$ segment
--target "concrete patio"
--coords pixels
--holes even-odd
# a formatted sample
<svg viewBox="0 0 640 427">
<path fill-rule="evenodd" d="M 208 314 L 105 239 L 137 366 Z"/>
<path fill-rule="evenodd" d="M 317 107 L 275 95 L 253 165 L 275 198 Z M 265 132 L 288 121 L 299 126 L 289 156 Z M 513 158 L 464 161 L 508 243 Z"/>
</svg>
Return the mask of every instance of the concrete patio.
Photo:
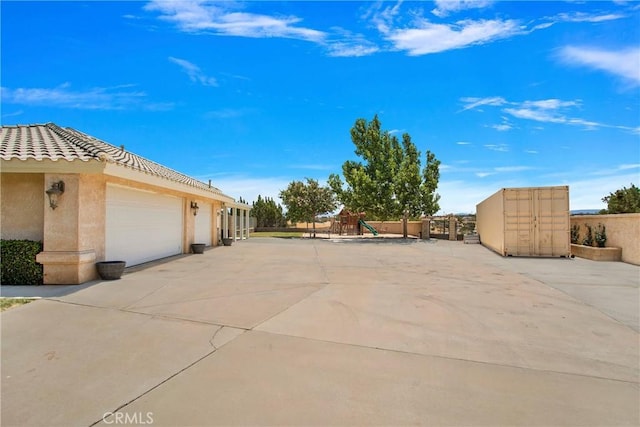
<svg viewBox="0 0 640 427">
<path fill-rule="evenodd" d="M 640 426 L 639 317 L 640 267 L 622 263 L 601 263 L 580 259 L 502 258 L 482 246 L 458 242 L 387 239 L 255 239 L 127 272 L 120 281 L 97 281 L 82 286 L 2 287 L 2 296 L 25 296 L 28 291 L 44 298 L 2 313 L 2 426 L 82 426 L 130 424 L 162 426 L 254 425 L 397 425 Z"/>
</svg>

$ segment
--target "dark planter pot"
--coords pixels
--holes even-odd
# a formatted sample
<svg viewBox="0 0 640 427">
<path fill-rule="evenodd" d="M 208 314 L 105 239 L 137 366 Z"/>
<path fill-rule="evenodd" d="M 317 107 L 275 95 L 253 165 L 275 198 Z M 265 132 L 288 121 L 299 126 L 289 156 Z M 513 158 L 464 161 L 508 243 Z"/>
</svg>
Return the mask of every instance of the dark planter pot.
<svg viewBox="0 0 640 427">
<path fill-rule="evenodd" d="M 104 261 L 96 263 L 96 267 L 99 275 L 103 280 L 115 280 L 120 279 L 123 273 L 126 266 L 126 261 Z"/>
<path fill-rule="evenodd" d="M 203 254 L 204 250 L 206 245 L 203 243 L 195 243 L 191 244 L 191 249 L 194 254 Z"/>
<path fill-rule="evenodd" d="M 224 246 L 231 246 L 233 239 L 229 238 L 223 238 L 222 241 Z"/>
</svg>

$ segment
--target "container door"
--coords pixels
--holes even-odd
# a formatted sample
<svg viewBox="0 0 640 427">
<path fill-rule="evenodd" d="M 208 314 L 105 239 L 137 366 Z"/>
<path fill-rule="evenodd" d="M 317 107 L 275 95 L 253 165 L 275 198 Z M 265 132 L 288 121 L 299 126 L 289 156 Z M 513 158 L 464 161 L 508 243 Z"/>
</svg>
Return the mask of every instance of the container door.
<svg viewBox="0 0 640 427">
<path fill-rule="evenodd" d="M 533 207 L 532 192 L 528 189 L 505 189 L 505 206 L 504 210 L 505 228 L 505 255 L 522 256 L 529 256 L 533 254 L 534 249 L 533 245 L 535 229 L 533 218 Z"/>
<path fill-rule="evenodd" d="M 534 190 L 534 217 L 535 235 L 533 240 L 534 244 L 534 250 L 532 255 L 545 256 L 568 256 L 570 251 L 569 242 L 569 227 L 568 194 L 566 187 L 551 187 L 547 188 L 539 188 Z"/>
</svg>

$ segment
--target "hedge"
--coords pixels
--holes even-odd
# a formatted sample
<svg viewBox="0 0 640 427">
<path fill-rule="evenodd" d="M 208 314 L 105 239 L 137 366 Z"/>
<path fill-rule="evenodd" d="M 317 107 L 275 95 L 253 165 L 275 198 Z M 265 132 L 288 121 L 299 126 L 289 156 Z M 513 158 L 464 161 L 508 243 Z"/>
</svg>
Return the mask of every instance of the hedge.
<svg viewBox="0 0 640 427">
<path fill-rule="evenodd" d="M 43 285 L 43 269 L 42 265 L 36 262 L 36 255 L 42 251 L 42 242 L 27 240 L 0 240 L 0 283 L 3 285 Z"/>
</svg>

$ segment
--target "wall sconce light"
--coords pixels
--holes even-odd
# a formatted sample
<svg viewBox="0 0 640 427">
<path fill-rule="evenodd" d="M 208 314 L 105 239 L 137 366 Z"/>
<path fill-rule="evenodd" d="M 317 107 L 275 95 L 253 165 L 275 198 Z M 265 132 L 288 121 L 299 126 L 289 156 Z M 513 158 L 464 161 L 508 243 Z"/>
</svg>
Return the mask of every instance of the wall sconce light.
<svg viewBox="0 0 640 427">
<path fill-rule="evenodd" d="M 55 210 L 58 205 L 58 200 L 59 196 L 63 194 L 65 189 L 65 185 L 63 181 L 60 181 L 52 183 L 50 188 L 45 191 L 49 199 L 50 207 Z"/>
<path fill-rule="evenodd" d="M 199 208 L 197 202 L 191 201 L 191 202 L 190 206 L 193 211 L 193 215 L 196 216 L 198 212 Z"/>
</svg>

